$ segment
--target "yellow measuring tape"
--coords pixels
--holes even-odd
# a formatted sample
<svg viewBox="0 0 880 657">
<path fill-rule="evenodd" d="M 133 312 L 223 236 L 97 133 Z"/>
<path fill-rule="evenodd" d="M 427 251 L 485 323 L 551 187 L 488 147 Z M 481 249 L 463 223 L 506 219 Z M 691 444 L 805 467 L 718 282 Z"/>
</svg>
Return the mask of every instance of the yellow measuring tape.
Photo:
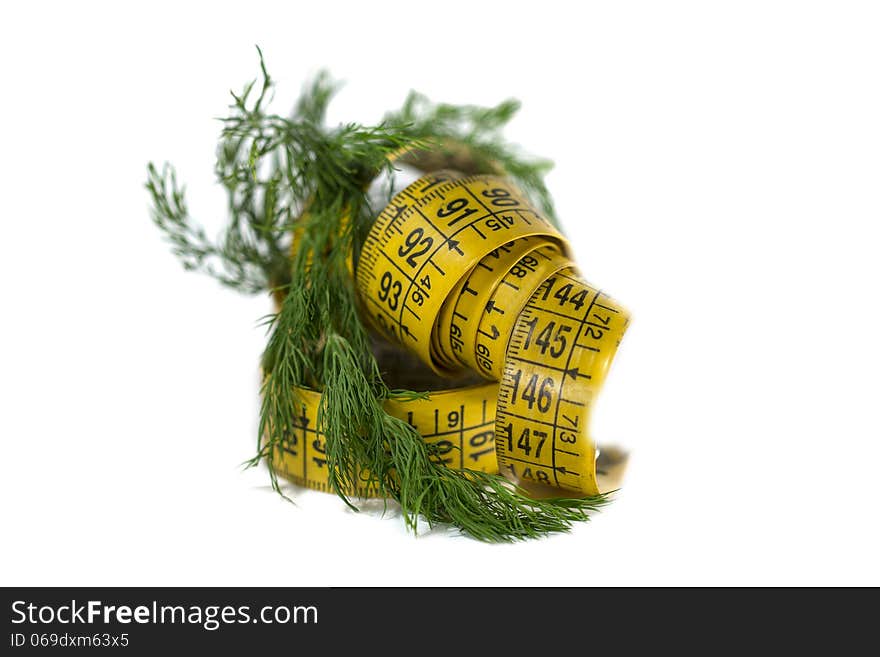
<svg viewBox="0 0 880 657">
<path fill-rule="evenodd" d="M 472 370 L 490 381 L 485 384 L 431 392 L 428 399 L 386 401 L 386 410 L 414 426 L 427 442 L 437 444 L 438 458 L 449 467 L 501 472 L 529 490 L 558 495 L 593 495 L 616 487 L 622 467 L 621 453 L 616 449 L 600 454 L 588 431 L 590 411 L 630 318 L 627 312 L 603 292 L 582 280 L 571 258 L 569 244 L 510 182 L 501 177 L 441 171 L 425 175 L 393 198 L 372 226 L 357 261 L 356 285 L 370 323 L 389 340 L 399 343 L 444 378 Z M 324 436 L 316 429 L 319 393 L 300 389 L 302 415 L 294 421 L 295 433 L 282 443 L 273 457 L 278 470 L 300 485 L 328 491 Z M 373 495 L 366 482 L 356 493 Z"/>
<path fill-rule="evenodd" d="M 429 399 L 387 400 L 385 406 L 387 412 L 410 423 L 428 443 L 436 444 L 439 461 L 452 468 L 497 472 L 494 440 L 496 383 L 454 389 L 433 391 Z M 300 415 L 294 419 L 295 432 L 281 443 L 276 461 L 279 472 L 299 485 L 330 493 L 326 452 L 326 437 L 317 428 L 317 417 L 321 394 L 300 388 L 296 394 L 300 400 Z M 346 491 L 363 496 L 372 496 L 376 493 L 366 479 L 356 491 Z"/>
</svg>

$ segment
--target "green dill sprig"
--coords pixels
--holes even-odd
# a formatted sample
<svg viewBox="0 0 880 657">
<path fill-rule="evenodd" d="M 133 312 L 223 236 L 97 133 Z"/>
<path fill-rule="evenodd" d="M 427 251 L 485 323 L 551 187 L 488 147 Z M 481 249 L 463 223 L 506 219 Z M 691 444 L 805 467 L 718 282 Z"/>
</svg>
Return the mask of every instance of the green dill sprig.
<svg viewBox="0 0 880 657">
<path fill-rule="evenodd" d="M 378 209 L 372 207 L 366 190 L 371 179 L 393 170 L 391 160 L 403 151 L 439 152 L 446 160 L 460 158 L 464 169 L 509 174 L 552 217 L 552 203 L 542 180 L 549 163 L 525 157 L 501 138 L 500 131 L 519 106 L 512 100 L 493 108 L 431 104 L 421 96 L 411 95 L 403 107 L 377 126 L 346 125 L 326 127 L 323 118 L 337 86 L 323 73 L 303 93 L 289 117 L 267 112 L 273 84 L 260 54 L 261 77 L 235 95 L 222 129 L 215 173 L 227 193 L 230 219 L 221 238 L 213 243 L 188 213 L 184 190 L 171 167 L 149 165 L 147 187 L 151 197 L 153 218 L 187 268 L 205 271 L 225 284 L 244 292 L 273 291 L 281 307 L 266 320 L 269 336 L 261 362 L 264 375 L 257 452 L 249 465 L 266 462 L 274 489 L 281 491 L 272 454 L 293 431 L 298 409 L 297 389 L 304 387 L 322 391 L 317 429 L 325 434 L 330 485 L 349 506 L 348 490 L 371 488 L 398 502 L 408 526 L 416 530 L 419 522 L 450 524 L 478 540 L 495 541 L 522 539 L 568 529 L 606 501 L 603 496 L 581 499 L 533 500 L 498 475 L 449 469 L 435 462 L 435 452 L 410 425 L 384 412 L 383 401 L 390 397 L 420 397 L 423 393 L 388 389 L 371 349 L 370 334 L 361 320 L 350 264 Z"/>
</svg>

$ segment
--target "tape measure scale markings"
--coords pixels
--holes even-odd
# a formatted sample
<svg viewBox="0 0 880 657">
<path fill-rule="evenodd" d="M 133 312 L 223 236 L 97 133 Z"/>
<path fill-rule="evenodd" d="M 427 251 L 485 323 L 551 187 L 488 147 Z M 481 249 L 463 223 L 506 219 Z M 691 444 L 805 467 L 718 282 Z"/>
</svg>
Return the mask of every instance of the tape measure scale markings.
<svg viewBox="0 0 880 657">
<path fill-rule="evenodd" d="M 397 195 L 378 216 L 362 248 L 355 279 L 369 319 L 379 332 L 413 352 L 441 376 L 465 369 L 476 370 L 486 378 L 498 379 L 495 448 L 499 468 L 521 483 L 551 487 L 564 495 L 604 493 L 596 471 L 597 449 L 588 432 L 590 409 L 629 321 L 629 314 L 611 298 L 582 280 L 570 259 L 568 243 L 507 180 L 489 175 L 464 176 L 448 170 L 424 176 Z"/>
<path fill-rule="evenodd" d="M 486 383 L 478 385 L 445 390 L 433 391 L 428 399 L 386 400 L 385 408 L 388 413 L 407 422 L 417 430 L 426 442 L 437 446 L 437 462 L 456 469 L 468 469 L 494 473 L 498 471 L 494 442 L 495 408 L 498 388 L 496 383 Z M 328 466 L 326 456 L 326 438 L 318 426 L 318 412 L 321 396 L 320 392 L 299 388 L 295 391 L 300 412 L 293 420 L 294 431 L 278 444 L 272 457 L 278 472 L 298 485 L 330 493 Z M 369 485 L 369 477 L 365 472 L 363 485 L 347 493 L 367 497 L 376 496 L 377 490 Z"/>
<path fill-rule="evenodd" d="M 356 277 L 360 297 L 368 307 L 368 314 L 376 328 L 387 337 L 415 353 L 440 374 L 450 374 L 432 347 L 432 336 L 443 305 L 457 284 L 491 252 L 519 238 L 542 236 L 549 242 L 563 241 L 552 225 L 525 202 L 518 191 L 502 179 L 490 176 L 459 177 L 453 172 L 438 172 L 421 178 L 395 197 L 379 215 L 361 250 Z"/>
<path fill-rule="evenodd" d="M 601 492 L 596 469 L 597 449 L 588 431 L 591 409 L 629 320 L 628 315 L 608 296 L 580 280 L 573 268 L 560 271 L 546 280 L 532 296 L 518 317 L 509 343 L 503 375 L 500 382 L 496 423 L 496 447 L 499 462 L 515 479 L 590 494 Z"/>
</svg>

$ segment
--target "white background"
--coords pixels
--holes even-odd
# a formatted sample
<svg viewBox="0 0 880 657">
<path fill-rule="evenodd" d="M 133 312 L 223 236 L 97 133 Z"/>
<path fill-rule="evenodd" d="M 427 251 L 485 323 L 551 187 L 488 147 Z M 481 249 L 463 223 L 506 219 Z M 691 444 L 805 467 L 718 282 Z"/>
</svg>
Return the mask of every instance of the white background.
<svg viewBox="0 0 880 657">
<path fill-rule="evenodd" d="M 2 232 L 0 236 L 0 432 L 1 584 L 300 585 L 880 584 L 878 368 L 878 223 L 880 215 L 880 18 L 873 2 L 560 3 L 547 2 L 271 3 L 14 4 L 0 10 Z M 635 318 L 613 368 L 594 427 L 599 438 L 634 450 L 624 489 L 615 504 L 571 534 L 517 545 L 485 545 L 441 530 L 413 539 L 395 513 L 351 513 L 334 496 L 294 491 L 295 507 L 269 491 L 265 470 L 239 471 L 255 444 L 259 355 L 265 338 L 255 321 L 271 309 L 267 297 L 241 298 L 208 278 L 183 272 L 149 219 L 144 185 L 146 161 L 172 160 L 187 183 L 191 209 L 216 232 L 224 215 L 224 194 L 213 182 L 213 152 L 229 93 L 257 74 L 257 42 L 279 84 L 275 108 L 284 114 L 308 75 L 325 66 L 348 83 L 330 112 L 332 121 L 375 122 L 413 87 L 443 101 L 488 104 L 516 95 L 524 107 L 507 134 L 529 150 L 557 161 L 548 181 L 585 274 L 631 308 Z"/>
</svg>

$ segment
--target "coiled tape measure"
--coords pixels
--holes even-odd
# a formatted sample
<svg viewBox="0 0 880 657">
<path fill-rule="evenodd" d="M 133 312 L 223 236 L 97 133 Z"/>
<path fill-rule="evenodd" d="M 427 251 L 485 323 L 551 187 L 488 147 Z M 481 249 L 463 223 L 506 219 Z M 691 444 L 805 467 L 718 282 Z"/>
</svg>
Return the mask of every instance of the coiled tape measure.
<svg viewBox="0 0 880 657">
<path fill-rule="evenodd" d="M 412 424 L 427 442 L 437 444 L 439 457 L 447 466 L 502 473 L 529 490 L 565 496 L 597 494 L 616 487 L 622 465 L 621 451 L 603 452 L 604 464 L 597 469 L 598 451 L 588 431 L 591 408 L 629 321 L 629 313 L 608 295 L 583 280 L 571 259 L 568 243 L 512 183 L 501 177 L 441 171 L 425 175 L 396 195 L 378 216 L 365 241 L 357 263 L 356 285 L 368 319 L 379 333 L 413 353 L 439 375 L 447 378 L 472 370 L 490 381 L 485 384 L 430 392 L 428 399 L 386 401 L 386 411 Z M 302 414 L 294 423 L 301 433 L 282 443 L 275 462 L 280 472 L 302 486 L 329 490 L 324 437 L 316 426 L 320 393 L 301 389 Z M 367 496 L 374 493 L 366 484 L 353 492 Z"/>
</svg>

